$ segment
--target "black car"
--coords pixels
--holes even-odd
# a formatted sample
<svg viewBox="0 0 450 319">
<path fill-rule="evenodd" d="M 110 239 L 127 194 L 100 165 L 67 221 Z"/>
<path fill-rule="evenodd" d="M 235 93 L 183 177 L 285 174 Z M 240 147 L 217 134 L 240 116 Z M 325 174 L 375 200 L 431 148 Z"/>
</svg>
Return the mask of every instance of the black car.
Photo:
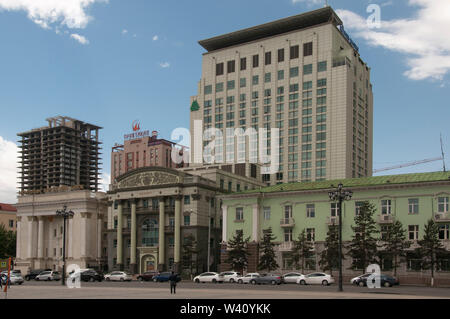
<svg viewBox="0 0 450 319">
<path fill-rule="evenodd" d="M 152 271 L 147 271 L 149 272 L 144 272 L 144 273 L 139 275 L 137 278 L 137 280 L 142 281 L 150 281 L 154 279 L 152 278 L 158 275 L 158 272 Z"/>
<path fill-rule="evenodd" d="M 34 280 L 41 272 L 46 271 L 51 271 L 51 269 L 35 269 L 37 270 L 32 270 L 26 275 L 25 275 L 24 279 L 28 281 L 30 280 Z"/>
<path fill-rule="evenodd" d="M 104 280 L 104 276 L 101 274 L 100 274 L 94 270 L 88 270 L 86 271 L 85 271 L 80 274 L 80 278 L 81 280 L 86 282 L 90 281 L 91 282 L 98 281 L 100 282 Z"/>
<path fill-rule="evenodd" d="M 381 286 L 386 287 L 391 287 L 395 285 L 399 285 L 399 281 L 397 278 L 387 275 L 381 274 L 380 277 L 380 282 Z M 355 279 L 355 284 L 361 286 L 361 287 L 366 286 L 367 286 L 367 280 L 369 276 L 361 276 L 361 277 L 356 280 Z"/>
</svg>

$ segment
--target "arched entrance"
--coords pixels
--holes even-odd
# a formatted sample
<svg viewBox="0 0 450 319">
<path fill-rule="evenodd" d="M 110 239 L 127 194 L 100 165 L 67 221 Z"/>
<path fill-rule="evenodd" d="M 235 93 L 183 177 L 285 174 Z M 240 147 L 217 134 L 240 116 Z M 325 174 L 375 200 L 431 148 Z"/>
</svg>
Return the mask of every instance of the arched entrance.
<svg viewBox="0 0 450 319">
<path fill-rule="evenodd" d="M 156 259 L 154 255 L 147 254 L 147 255 L 142 256 L 141 261 L 141 273 L 143 273 L 147 271 L 156 271 L 157 269 L 157 264 Z"/>
</svg>

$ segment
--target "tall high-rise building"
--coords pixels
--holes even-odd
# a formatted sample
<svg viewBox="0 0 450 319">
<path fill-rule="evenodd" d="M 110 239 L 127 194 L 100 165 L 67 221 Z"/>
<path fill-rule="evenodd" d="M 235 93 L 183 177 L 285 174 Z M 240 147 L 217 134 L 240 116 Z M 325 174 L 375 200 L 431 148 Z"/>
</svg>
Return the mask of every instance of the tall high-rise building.
<svg viewBox="0 0 450 319">
<path fill-rule="evenodd" d="M 263 183 L 272 184 L 290 182 L 324 180 L 372 176 L 373 99 L 370 69 L 360 56 L 358 47 L 344 30 L 343 23 L 331 7 L 320 9 L 257 26 L 208 39 L 198 42 L 208 51 L 203 54 L 202 77 L 199 83 L 197 96 L 191 97 L 191 142 L 192 160 L 204 158 L 195 152 L 200 149 L 194 133 L 196 121 L 202 120 L 202 130 L 217 128 L 222 130 L 225 138 L 225 128 L 262 129 L 279 128 L 279 173 L 262 174 Z M 216 159 L 229 161 L 228 137 L 216 149 Z M 247 163 L 252 151 L 236 144 L 235 164 L 240 149 L 245 150 Z"/>
<path fill-rule="evenodd" d="M 20 189 L 21 195 L 45 192 L 53 187 L 68 186 L 78 186 L 82 189 L 96 191 L 98 190 L 100 150 L 99 131 L 101 127 L 83 122 L 69 117 L 58 116 L 46 119 L 49 125 L 47 126 L 16 134 L 21 137 L 19 149 L 20 169 Z"/>
</svg>

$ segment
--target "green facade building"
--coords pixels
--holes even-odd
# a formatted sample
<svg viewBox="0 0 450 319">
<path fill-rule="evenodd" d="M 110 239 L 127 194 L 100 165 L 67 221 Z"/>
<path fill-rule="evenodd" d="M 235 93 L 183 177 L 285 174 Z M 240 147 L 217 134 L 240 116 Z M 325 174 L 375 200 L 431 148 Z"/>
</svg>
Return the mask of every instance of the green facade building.
<svg viewBox="0 0 450 319">
<path fill-rule="evenodd" d="M 450 248 L 449 228 L 450 224 L 449 202 L 450 196 L 450 172 L 436 172 L 431 173 L 410 174 L 302 183 L 281 184 L 264 188 L 221 196 L 223 220 L 222 239 L 222 271 L 230 267 L 225 262 L 227 241 L 233 237 L 237 231 L 242 230 L 245 238 L 250 237 L 248 248 L 251 254 L 247 272 L 257 271 L 258 253 L 258 244 L 262 237 L 264 230 L 271 227 L 276 239 L 276 254 L 280 273 L 293 270 L 291 255 L 294 248 L 294 242 L 302 230 L 306 231 L 308 239 L 313 242 L 315 254 L 307 263 L 309 272 L 322 270 L 319 265 L 320 253 L 323 249 L 329 225 L 338 224 L 338 204 L 330 201 L 328 192 L 336 189 L 339 183 L 343 183 L 344 189 L 353 191 L 353 198 L 342 203 L 342 231 L 344 243 L 348 243 L 354 235 L 351 226 L 362 202 L 367 201 L 375 205 L 376 211 L 374 218 L 381 233 L 396 220 L 401 221 L 407 237 L 412 244 L 406 259 L 396 271 L 402 282 L 426 282 L 427 272 L 421 270 L 417 258 L 413 252 L 417 245 L 417 240 L 422 239 L 425 225 L 430 218 L 439 224 L 439 237 L 446 248 Z M 361 274 L 362 270 L 351 269 L 351 257 L 345 255 L 344 266 L 345 281 L 355 275 Z M 450 282 L 449 263 L 444 261 L 442 269 L 437 274 L 438 280 Z M 387 259 L 381 266 L 383 273 L 389 273 L 391 269 L 390 263 Z"/>
</svg>

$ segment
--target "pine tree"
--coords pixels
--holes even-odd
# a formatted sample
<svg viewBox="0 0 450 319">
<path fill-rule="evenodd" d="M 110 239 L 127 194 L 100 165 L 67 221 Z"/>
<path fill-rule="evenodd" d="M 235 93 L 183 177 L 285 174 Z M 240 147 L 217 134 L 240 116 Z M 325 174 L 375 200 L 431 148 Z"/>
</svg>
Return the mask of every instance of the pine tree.
<svg viewBox="0 0 450 319">
<path fill-rule="evenodd" d="M 330 271 L 332 276 L 332 270 L 338 268 L 339 264 L 339 239 L 338 226 L 334 225 L 330 225 L 328 230 L 326 239 L 324 244 L 325 248 L 321 253 L 321 258 L 318 264 L 322 267 L 323 271 Z"/>
<path fill-rule="evenodd" d="M 348 254 L 353 258 L 352 263 L 352 269 L 362 269 L 363 274 L 369 264 L 376 262 L 377 246 L 377 239 L 375 236 L 378 232 L 377 225 L 373 217 L 376 211 L 375 206 L 366 201 L 363 204 L 360 209 L 360 213 L 355 216 L 355 226 L 351 226 L 354 233 L 351 243 L 349 245 L 349 249 Z"/>
<path fill-rule="evenodd" d="M 277 269 L 279 266 L 276 261 L 274 248 L 275 244 L 273 242 L 276 238 L 272 232 L 272 228 L 270 227 L 263 231 L 263 235 L 260 246 L 262 253 L 258 267 L 259 270 L 266 270 L 270 272 Z"/>
<path fill-rule="evenodd" d="M 403 229 L 403 225 L 400 221 L 396 220 L 393 224 L 388 227 L 385 235 L 386 237 L 381 241 L 383 242 L 381 248 L 384 248 L 384 253 L 391 255 L 393 259 L 394 276 L 398 275 L 397 274 L 397 269 L 400 265 L 402 261 L 402 257 L 406 256 L 406 250 L 410 247 L 411 243 L 406 240 L 406 230 Z"/>
<path fill-rule="evenodd" d="M 306 232 L 304 228 L 300 234 L 299 233 L 298 240 L 294 241 L 294 250 L 292 254 L 292 259 L 294 264 L 297 269 L 300 267 L 303 274 L 304 272 L 306 259 L 311 257 L 314 255 L 312 242 L 307 239 Z"/>
<path fill-rule="evenodd" d="M 185 267 L 190 270 L 189 271 L 189 275 L 192 277 L 194 267 L 197 267 L 197 254 L 198 256 L 197 242 L 193 234 L 189 234 L 188 236 L 184 238 L 183 245 L 182 244 L 184 267 Z"/>
<path fill-rule="evenodd" d="M 431 218 L 425 226 L 423 239 L 418 241 L 419 246 L 416 250 L 422 260 L 422 265 L 423 269 L 431 269 L 431 286 L 434 286 L 434 271 L 436 268 L 436 263 L 437 255 L 441 254 L 445 254 L 446 250 L 439 239 L 439 227 Z"/>
<path fill-rule="evenodd" d="M 243 270 L 247 267 L 248 263 L 248 258 L 249 254 L 246 247 L 247 244 L 250 240 L 250 236 L 244 240 L 243 235 L 243 231 L 237 231 L 235 235 L 232 239 L 228 241 L 228 246 L 229 250 L 227 260 L 226 258 L 226 263 L 230 264 L 232 268 L 236 271 L 243 273 Z"/>
</svg>

